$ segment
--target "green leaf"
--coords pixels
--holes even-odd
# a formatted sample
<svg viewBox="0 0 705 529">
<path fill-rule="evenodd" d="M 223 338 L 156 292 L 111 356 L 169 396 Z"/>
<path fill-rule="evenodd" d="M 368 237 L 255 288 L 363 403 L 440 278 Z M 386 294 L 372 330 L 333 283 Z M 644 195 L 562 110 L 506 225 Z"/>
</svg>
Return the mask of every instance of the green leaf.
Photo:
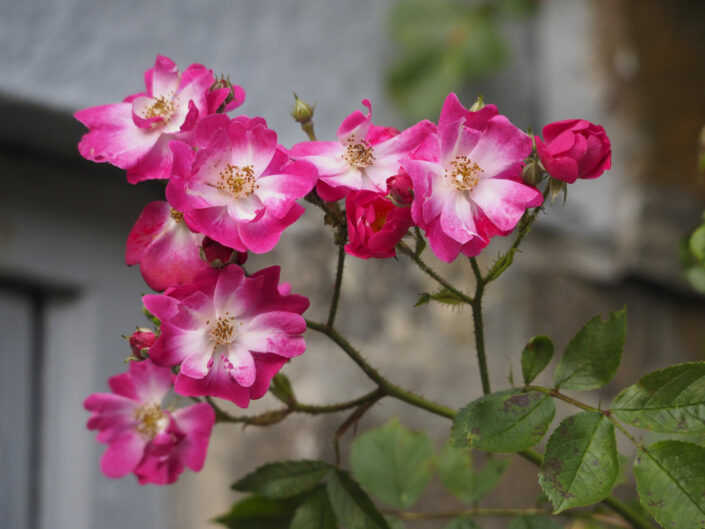
<svg viewBox="0 0 705 529">
<path fill-rule="evenodd" d="M 600 501 L 610 494 L 619 473 L 619 462 L 613 425 L 606 416 L 598 412 L 582 412 L 565 419 L 551 436 L 547 443 L 543 462 L 539 470 L 539 481 L 554 507 L 556 514 L 570 508 L 590 505 Z"/>
<path fill-rule="evenodd" d="M 446 445 L 439 456 L 437 463 L 437 470 L 441 481 L 448 490 L 461 500 L 471 505 L 475 504 L 497 485 L 509 465 L 509 458 L 496 458 L 489 459 L 484 469 L 476 471 L 473 466 L 472 453 L 470 449 L 458 448 Z"/>
<path fill-rule="evenodd" d="M 310 490 L 320 483 L 323 479 L 333 468 L 330 464 L 316 460 L 302 460 L 300 461 L 284 461 L 265 464 L 233 484 L 231 488 L 238 491 L 255 493 L 265 497 L 274 498 L 285 498 L 297 495 Z"/>
<path fill-rule="evenodd" d="M 431 298 L 431 294 L 427 293 L 422 293 L 417 301 L 414 305 L 414 307 L 420 306 L 429 303 L 429 302 Z"/>
<path fill-rule="evenodd" d="M 668 440 L 656 443 L 639 452 L 634 468 L 640 500 L 642 504 L 665 529 L 702 529 L 705 525 L 705 447 L 681 441 Z"/>
<path fill-rule="evenodd" d="M 586 390 L 599 388 L 605 385 L 614 375 L 619 365 L 624 344 L 626 331 L 626 308 L 619 311 L 611 313 L 607 321 L 602 321 L 599 315 L 591 319 L 575 336 L 567 346 L 563 357 L 557 367 L 554 378 L 554 383 L 557 388 L 580 390 Z"/>
<path fill-rule="evenodd" d="M 458 447 L 469 445 L 492 452 L 517 452 L 532 447 L 543 438 L 555 413 L 555 406 L 551 397 L 539 392 L 528 392 L 514 389 L 510 389 L 484 396 L 470 404 L 459 412 L 454 421 L 451 436 L 452 443 Z"/>
<path fill-rule="evenodd" d="M 433 443 L 425 433 L 415 433 L 400 424 L 397 419 L 392 419 L 385 426 L 370 430 L 357 437 L 350 447 L 350 462 L 353 474 L 363 488 L 386 504 L 399 509 L 405 509 L 414 504 L 425 488 L 431 476 L 434 453 Z"/>
<path fill-rule="evenodd" d="M 393 516 L 385 516 L 385 518 L 389 525 L 391 529 L 406 529 L 406 526 L 401 519 L 398 518 Z"/>
<path fill-rule="evenodd" d="M 521 360 L 523 377 L 526 384 L 530 384 L 546 367 L 552 359 L 554 352 L 553 342 L 546 336 L 537 336 L 531 338 L 523 350 Z"/>
<path fill-rule="evenodd" d="M 308 497 L 296 510 L 291 521 L 290 529 L 338 529 L 338 524 L 330 503 L 325 487 L 321 486 Z"/>
<path fill-rule="evenodd" d="M 550 519 L 544 516 L 534 515 L 529 516 L 523 515 L 513 519 L 508 529 L 562 529 L 562 526 Z"/>
<path fill-rule="evenodd" d="M 705 362 L 695 362 L 675 365 L 646 375 L 637 383 L 623 390 L 614 400 L 611 408 L 618 418 L 637 427 L 658 432 L 680 434 L 696 434 L 705 433 Z"/>
<path fill-rule="evenodd" d="M 693 233 L 690 238 L 689 243 L 689 249 L 692 254 L 701 264 L 705 264 L 705 224 L 697 228 Z"/>
<path fill-rule="evenodd" d="M 251 496 L 235 504 L 228 513 L 212 520 L 231 529 L 288 529 L 295 508 L 290 501 L 269 499 L 259 496 Z"/>
<path fill-rule="evenodd" d="M 466 517 L 460 517 L 456 518 L 444 527 L 444 529 L 481 529 L 481 526 L 476 523 L 473 519 Z"/>
<path fill-rule="evenodd" d="M 389 525 L 370 498 L 350 476 L 347 472 L 335 468 L 326 482 L 326 486 L 331 505 L 339 522 L 347 529 L 390 529 Z"/>
</svg>

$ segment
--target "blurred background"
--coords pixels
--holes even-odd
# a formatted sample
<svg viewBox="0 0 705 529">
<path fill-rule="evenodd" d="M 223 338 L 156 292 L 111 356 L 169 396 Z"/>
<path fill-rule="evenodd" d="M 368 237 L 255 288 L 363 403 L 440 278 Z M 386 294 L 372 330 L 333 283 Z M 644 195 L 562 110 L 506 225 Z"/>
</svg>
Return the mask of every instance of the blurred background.
<svg viewBox="0 0 705 529">
<path fill-rule="evenodd" d="M 266 461 L 285 458 L 332 458 L 332 436 L 344 416 L 295 416 L 270 429 L 217 426 L 203 473 L 184 473 L 172 488 L 140 487 L 131 476 L 114 482 L 99 474 L 99 457 L 104 449 L 84 427 L 88 415 L 81 403 L 88 394 L 107 390 L 106 377 L 124 370 L 129 348 L 121 336 L 144 324 L 139 297 L 148 290 L 137 270 L 124 267 L 124 242 L 143 205 L 162 196 L 161 184 L 128 185 L 121 170 L 81 160 L 75 147 L 84 129 L 71 117 L 78 108 L 113 102 L 143 89 L 142 74 L 161 52 L 183 68 L 196 61 L 230 77 L 248 92 L 241 113 L 264 116 L 286 147 L 306 138 L 288 114 L 294 92 L 316 106 L 315 123 L 319 139 L 332 139 L 341 120 L 369 97 L 375 124 L 404 127 L 423 117 L 435 120 L 446 93 L 454 89 L 468 107 L 480 92 L 523 129 L 567 118 L 584 118 L 605 126 L 613 145 L 613 169 L 598 180 L 571 184 L 565 208 L 559 199 L 540 219 L 511 270 L 486 293 L 486 336 L 494 389 L 506 388 L 509 369 L 519 373 L 519 353 L 531 335 L 551 335 L 559 352 L 587 318 L 628 306 L 628 337 L 621 369 L 603 393 L 590 395 L 591 402 L 605 401 L 648 371 L 681 361 L 705 359 L 705 299 L 683 281 L 678 257 L 680 240 L 699 223 L 705 192 L 696 167 L 698 133 L 705 120 L 705 3 L 698 0 L 505 0 L 489 1 L 355 0 L 206 0 L 202 2 L 75 0 L 0 0 L 0 485 L 0 518 L 7 529 L 203 528 L 236 499 L 228 484 Z M 382 372 L 401 385 L 450 406 L 461 407 L 481 393 L 472 343 L 470 312 L 434 305 L 412 308 L 420 293 L 435 287 L 403 257 L 398 261 L 348 261 L 338 325 Z M 313 300 L 307 317 L 323 319 L 333 281 L 335 250 L 314 209 L 284 235 L 275 253 L 251 258 L 250 269 L 281 263 L 283 279 Z M 356 397 L 372 387 L 336 347 L 311 333 L 308 352 L 285 367 L 302 402 L 323 403 Z M 440 449 L 451 424 L 386 398 L 362 419 L 359 430 L 378 425 L 397 414 L 407 426 L 430 431 Z M 530 507 L 539 491 L 534 467 L 515 459 L 500 489 L 482 504 L 515 507 L 517 497 Z M 465 261 L 443 266 L 427 250 L 425 258 L 459 284 L 471 288 L 471 273 Z M 461 507 L 434 485 L 417 508 L 437 510 Z M 506 241 L 496 241 L 479 258 L 487 267 Z M 269 396 L 251 406 L 255 412 L 277 406 Z M 627 499 L 634 493 L 629 482 L 614 491 Z M 505 527 L 506 520 L 482 520 L 484 528 Z"/>
</svg>

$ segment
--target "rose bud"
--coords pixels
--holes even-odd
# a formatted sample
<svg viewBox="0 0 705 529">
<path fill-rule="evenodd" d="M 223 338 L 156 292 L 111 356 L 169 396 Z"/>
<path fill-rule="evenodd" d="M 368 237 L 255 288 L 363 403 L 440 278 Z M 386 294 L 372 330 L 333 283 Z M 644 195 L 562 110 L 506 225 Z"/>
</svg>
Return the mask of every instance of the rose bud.
<svg viewBox="0 0 705 529">
<path fill-rule="evenodd" d="M 129 338 L 129 343 L 134 356 L 139 359 L 144 359 L 148 353 L 150 348 L 154 343 L 156 339 L 156 335 L 152 330 L 145 328 L 138 328 Z"/>
<path fill-rule="evenodd" d="M 543 127 L 544 144 L 537 135 L 536 140 L 536 149 L 542 163 L 547 172 L 554 178 L 569 183 L 574 183 L 578 178 L 585 179 L 591 179 L 599 177 L 603 172 L 611 167 L 611 152 L 610 141 L 603 127 L 580 119 L 574 119 L 552 123 Z"/>
<path fill-rule="evenodd" d="M 413 182 L 407 173 L 401 173 L 387 179 L 388 192 L 391 199 L 397 206 L 410 206 L 413 201 Z"/>
<path fill-rule="evenodd" d="M 228 264 L 235 263 L 242 266 L 247 260 L 248 256 L 247 252 L 240 252 L 219 243 L 208 237 L 205 237 L 202 244 L 202 258 L 212 266 L 218 268 Z"/>
</svg>

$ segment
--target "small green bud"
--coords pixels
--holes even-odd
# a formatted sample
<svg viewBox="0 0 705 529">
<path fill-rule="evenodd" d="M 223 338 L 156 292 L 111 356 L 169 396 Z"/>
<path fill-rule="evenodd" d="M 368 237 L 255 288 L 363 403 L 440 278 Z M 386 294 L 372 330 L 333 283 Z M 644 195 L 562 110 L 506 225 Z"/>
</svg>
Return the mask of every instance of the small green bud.
<svg viewBox="0 0 705 529">
<path fill-rule="evenodd" d="M 484 99 L 482 95 L 477 95 L 477 99 L 473 105 L 469 108 L 470 111 L 475 112 L 480 110 L 486 106 Z"/>
<path fill-rule="evenodd" d="M 544 174 L 539 165 L 536 159 L 531 158 L 524 167 L 522 173 L 522 177 L 525 183 L 534 186 L 538 185 L 544 178 Z"/>
<path fill-rule="evenodd" d="M 288 406 L 294 406 L 297 402 L 291 383 L 286 375 L 279 373 L 273 377 L 270 387 L 270 392 L 279 400 Z"/>
<path fill-rule="evenodd" d="M 291 112 L 291 114 L 295 121 L 296 121 L 302 125 L 311 121 L 313 117 L 314 113 L 315 107 L 310 105 L 299 98 L 297 94 L 293 93 L 295 100 L 295 102 Z"/>
<path fill-rule="evenodd" d="M 217 110 L 216 113 L 223 113 L 227 107 L 235 98 L 235 91 L 233 85 L 228 76 L 221 75 L 210 88 L 211 91 L 224 88 L 228 88 L 230 90 L 225 100 Z"/>
</svg>

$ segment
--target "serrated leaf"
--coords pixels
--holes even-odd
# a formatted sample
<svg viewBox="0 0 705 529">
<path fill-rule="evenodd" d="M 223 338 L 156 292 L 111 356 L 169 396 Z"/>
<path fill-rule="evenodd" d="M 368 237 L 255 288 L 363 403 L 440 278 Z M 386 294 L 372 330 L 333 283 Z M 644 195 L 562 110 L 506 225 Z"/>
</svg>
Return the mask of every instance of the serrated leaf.
<svg viewBox="0 0 705 529">
<path fill-rule="evenodd" d="M 350 448 L 350 462 L 354 476 L 364 489 L 386 504 L 399 509 L 405 509 L 414 504 L 427 485 L 432 473 L 431 468 L 434 456 L 434 448 L 431 439 L 424 433 L 415 433 L 400 424 L 396 419 L 392 419 L 385 426 L 367 431 L 356 438 Z"/>
<path fill-rule="evenodd" d="M 372 501 L 347 472 L 335 468 L 325 483 L 329 499 L 338 521 L 347 529 L 390 529 L 389 525 Z"/>
<path fill-rule="evenodd" d="M 235 504 L 228 513 L 212 520 L 230 529 L 288 529 L 291 520 L 294 512 L 294 506 L 290 501 L 282 500 L 275 500 L 258 496 L 251 496 Z"/>
<path fill-rule="evenodd" d="M 702 529 L 705 525 L 705 447 L 681 441 L 668 440 L 653 444 L 638 453 L 634 469 L 640 502 L 664 529 Z"/>
<path fill-rule="evenodd" d="M 303 460 L 299 461 L 284 461 L 265 464 L 232 485 L 232 489 L 243 492 L 251 492 L 268 498 L 285 498 L 293 496 L 309 491 L 319 484 L 323 479 L 334 467 L 322 461 L 314 460 Z"/>
<path fill-rule="evenodd" d="M 448 524 L 443 529 L 481 529 L 481 526 L 472 519 L 467 517 L 459 517 L 454 519 Z"/>
<path fill-rule="evenodd" d="M 616 416 L 622 420 L 637 427 L 662 433 L 691 434 L 705 433 L 705 362 L 694 362 L 675 365 L 646 375 L 637 383 L 623 390 L 614 400 L 611 408 Z"/>
<path fill-rule="evenodd" d="M 452 443 L 458 447 L 470 445 L 484 450 L 495 452 L 517 452 L 532 447 L 543 438 L 555 413 L 555 406 L 551 397 L 542 393 L 511 389 L 483 396 L 462 409 L 455 418 L 451 434 Z"/>
<path fill-rule="evenodd" d="M 546 446 L 543 462 L 539 470 L 539 483 L 553 505 L 556 513 L 575 507 L 591 505 L 600 501 L 609 495 L 619 474 L 619 461 L 613 424 L 600 412 L 582 412 L 565 419 L 550 437 Z"/>
<path fill-rule="evenodd" d="M 296 510 L 290 524 L 289 529 L 338 529 L 338 523 L 329 501 L 325 487 L 321 486 L 310 495 Z"/>
<path fill-rule="evenodd" d="M 554 348 L 552 340 L 546 336 L 536 336 L 529 340 L 522 353 L 521 361 L 523 377 L 526 384 L 530 384 L 546 367 L 550 362 L 554 353 Z"/>
<path fill-rule="evenodd" d="M 701 264 L 705 264 L 705 225 L 702 225 L 694 231 L 689 240 L 689 249 L 692 254 Z"/>
<path fill-rule="evenodd" d="M 558 524 L 549 518 L 544 516 L 536 515 L 526 516 L 528 515 L 523 515 L 514 518 L 510 524 L 508 529 L 562 529 L 562 526 Z"/>
<path fill-rule="evenodd" d="M 462 501 L 471 505 L 475 504 L 497 485 L 509 465 L 509 459 L 496 457 L 488 460 L 486 467 L 479 471 L 474 468 L 471 449 L 456 448 L 447 444 L 439 455 L 437 462 L 437 469 L 440 480 L 447 489 Z"/>
<path fill-rule="evenodd" d="M 611 313 L 606 321 L 602 321 L 600 315 L 596 316 L 586 323 L 569 343 L 554 375 L 554 383 L 557 388 L 580 390 L 596 389 L 605 385 L 614 375 L 619 365 L 626 334 L 626 308 L 619 311 Z"/>
</svg>

